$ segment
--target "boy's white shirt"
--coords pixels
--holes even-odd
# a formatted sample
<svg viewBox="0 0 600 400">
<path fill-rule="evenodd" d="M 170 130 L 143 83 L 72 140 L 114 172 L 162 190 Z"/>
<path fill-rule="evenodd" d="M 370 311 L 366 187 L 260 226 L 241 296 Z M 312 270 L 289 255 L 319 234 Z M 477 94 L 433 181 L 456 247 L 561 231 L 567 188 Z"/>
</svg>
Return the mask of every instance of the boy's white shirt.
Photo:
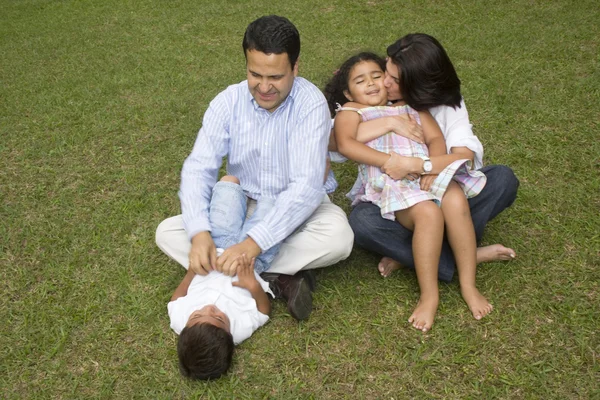
<svg viewBox="0 0 600 400">
<path fill-rule="evenodd" d="M 237 276 L 231 277 L 216 271 L 212 271 L 205 276 L 196 275 L 191 282 L 186 296 L 181 297 L 174 301 L 169 302 L 167 306 L 170 319 L 170 326 L 179 335 L 187 323 L 191 314 L 207 305 L 213 304 L 228 316 L 231 324 L 230 329 L 235 344 L 237 345 L 251 336 L 254 331 L 263 325 L 269 320 L 269 316 L 258 311 L 256 302 L 248 290 L 233 286 L 232 282 L 239 281 Z M 265 292 L 272 295 L 269 285 L 255 271 L 255 277 Z"/>
</svg>

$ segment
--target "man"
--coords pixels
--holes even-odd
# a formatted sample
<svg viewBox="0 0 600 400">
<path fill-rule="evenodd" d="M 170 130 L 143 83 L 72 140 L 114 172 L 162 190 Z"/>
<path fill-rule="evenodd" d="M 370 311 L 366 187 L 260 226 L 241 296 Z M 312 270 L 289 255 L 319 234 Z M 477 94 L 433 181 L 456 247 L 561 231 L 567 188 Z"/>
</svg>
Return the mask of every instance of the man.
<svg viewBox="0 0 600 400">
<path fill-rule="evenodd" d="M 203 275 L 214 269 L 235 276 L 238 257 L 244 254 L 250 259 L 280 242 L 282 246 L 269 271 L 274 288 L 287 302 L 289 313 L 299 320 L 308 318 L 312 309 L 313 276 L 304 271 L 334 264 L 348 257 L 352 249 L 353 235 L 344 212 L 329 201 L 324 188 L 336 188 L 331 176 L 324 187 L 323 183 L 331 122 L 325 99 L 317 87 L 298 76 L 298 59 L 300 51 L 300 39 L 296 27 L 286 18 L 266 15 L 249 24 L 243 39 L 243 48 L 246 59 L 247 81 L 228 87 L 212 101 L 204 116 L 203 123 L 191 154 L 184 162 L 179 196 L 181 201 L 182 215 L 166 219 L 157 228 L 156 243 L 165 253 L 185 267 Z M 227 173 L 238 178 L 249 199 L 248 214 L 252 213 L 259 198 L 264 195 L 275 199 L 274 206 L 261 222 L 248 231 L 248 238 L 228 248 L 217 258 L 207 211 L 223 156 L 227 156 Z"/>
</svg>

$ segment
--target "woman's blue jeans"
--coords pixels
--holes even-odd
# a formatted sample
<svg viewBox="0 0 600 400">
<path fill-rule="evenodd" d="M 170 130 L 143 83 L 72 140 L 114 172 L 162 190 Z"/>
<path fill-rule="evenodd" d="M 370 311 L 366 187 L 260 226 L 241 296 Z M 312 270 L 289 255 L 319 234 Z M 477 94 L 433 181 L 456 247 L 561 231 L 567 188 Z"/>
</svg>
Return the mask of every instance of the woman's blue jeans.
<svg viewBox="0 0 600 400">
<path fill-rule="evenodd" d="M 412 232 L 397 222 L 382 218 L 379 207 L 370 203 L 359 203 L 352 211 L 349 217 L 349 222 L 354 232 L 356 244 L 368 250 L 393 259 L 397 261 L 402 265 L 414 269 L 414 261 L 412 253 Z M 480 194 L 468 200 L 476 234 L 477 244 L 481 241 L 485 227 L 487 223 L 512 204 L 516 198 L 519 182 L 511 169 L 502 165 L 492 165 L 480 169 L 487 177 L 486 185 Z M 444 239 L 440 260 L 438 275 L 440 280 L 450 282 L 456 268 L 454 258 L 448 242 Z"/>
</svg>

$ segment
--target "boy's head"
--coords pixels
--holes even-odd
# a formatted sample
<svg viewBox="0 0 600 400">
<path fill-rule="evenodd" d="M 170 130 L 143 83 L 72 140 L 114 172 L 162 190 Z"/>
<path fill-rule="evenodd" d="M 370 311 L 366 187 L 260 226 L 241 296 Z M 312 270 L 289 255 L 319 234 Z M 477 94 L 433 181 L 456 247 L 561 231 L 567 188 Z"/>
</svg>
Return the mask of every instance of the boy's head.
<svg viewBox="0 0 600 400">
<path fill-rule="evenodd" d="M 230 332 L 230 321 L 226 315 L 212 304 L 192 313 L 185 328 L 181 331 L 177 346 L 180 365 L 180 369 L 183 375 L 193 379 L 215 379 L 226 373 L 231 363 L 234 349 L 233 337 Z"/>
</svg>

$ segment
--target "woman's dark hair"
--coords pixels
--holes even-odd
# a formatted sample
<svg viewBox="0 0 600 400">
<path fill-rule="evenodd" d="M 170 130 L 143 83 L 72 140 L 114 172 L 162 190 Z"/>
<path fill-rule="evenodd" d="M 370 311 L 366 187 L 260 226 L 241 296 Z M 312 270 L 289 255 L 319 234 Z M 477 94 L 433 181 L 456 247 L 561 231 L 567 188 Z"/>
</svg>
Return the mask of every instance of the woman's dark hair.
<svg viewBox="0 0 600 400">
<path fill-rule="evenodd" d="M 231 363 L 234 350 L 234 344 L 232 335 L 223 329 L 207 323 L 204 323 L 186 327 L 182 330 L 178 341 L 177 348 L 180 370 L 183 375 L 190 378 L 202 380 L 215 379 L 226 373 Z"/>
<path fill-rule="evenodd" d="M 325 86 L 323 92 L 327 101 L 332 118 L 334 117 L 337 104 L 343 104 L 349 101 L 344 95 L 344 91 L 348 91 L 348 85 L 351 69 L 357 64 L 364 61 L 372 61 L 376 63 L 381 67 L 382 71 L 385 71 L 385 60 L 381 57 L 374 53 L 368 52 L 362 52 L 353 56 L 346 60 L 330 79 Z"/>
<path fill-rule="evenodd" d="M 248 50 L 255 50 L 267 54 L 281 54 L 286 53 L 293 70 L 300 53 L 300 38 L 298 30 L 287 18 L 274 15 L 260 17 L 248 25 L 244 36 L 242 45 L 245 57 Z"/>
<path fill-rule="evenodd" d="M 454 67 L 442 45 L 432 36 L 420 33 L 406 35 L 387 48 L 387 53 L 389 57 L 398 68 L 402 99 L 413 108 L 420 111 L 442 105 L 454 107 L 459 107 L 462 97 L 460 91 L 460 80 L 457 75 Z"/>
</svg>

